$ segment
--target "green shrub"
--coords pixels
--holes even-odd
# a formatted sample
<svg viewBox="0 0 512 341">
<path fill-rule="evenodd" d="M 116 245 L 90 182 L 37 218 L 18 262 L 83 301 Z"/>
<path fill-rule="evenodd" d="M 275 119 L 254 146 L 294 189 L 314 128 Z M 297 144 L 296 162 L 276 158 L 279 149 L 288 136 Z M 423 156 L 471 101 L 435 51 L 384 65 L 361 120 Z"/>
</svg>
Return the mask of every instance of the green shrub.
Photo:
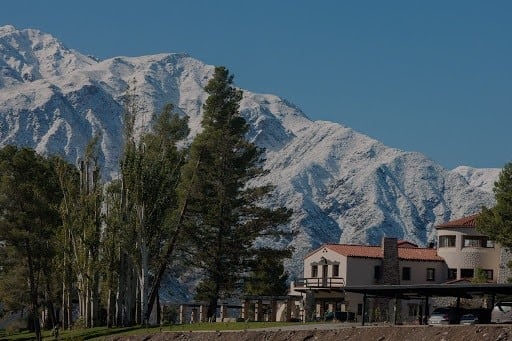
<svg viewBox="0 0 512 341">
<path fill-rule="evenodd" d="M 5 331 L 7 335 L 12 335 L 18 333 L 20 333 L 24 328 L 25 330 L 26 322 L 22 320 L 15 320 L 8 325 L 6 326 Z"/>
</svg>

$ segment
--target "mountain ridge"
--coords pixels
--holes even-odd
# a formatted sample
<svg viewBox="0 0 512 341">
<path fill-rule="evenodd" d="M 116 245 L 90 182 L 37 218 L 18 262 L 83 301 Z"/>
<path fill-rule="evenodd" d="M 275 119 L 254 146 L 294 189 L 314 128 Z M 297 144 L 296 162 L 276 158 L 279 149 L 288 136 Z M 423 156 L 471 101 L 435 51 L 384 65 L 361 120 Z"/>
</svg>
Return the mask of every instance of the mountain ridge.
<svg viewBox="0 0 512 341">
<path fill-rule="evenodd" d="M 256 184 L 270 183 L 275 186 L 274 195 L 267 201 L 269 205 L 285 205 L 295 211 L 288 228 L 298 233 L 293 240 L 275 241 L 295 246 L 295 254 L 288 264 L 292 277 L 300 275 L 302 257 L 313 248 L 325 242 L 362 243 L 377 244 L 384 235 L 395 236 L 422 245 L 435 241 L 435 224 L 477 212 L 482 205 L 489 206 L 495 202 L 490 188 L 500 170 L 463 167 L 447 170 L 421 153 L 403 151 L 389 147 L 342 124 L 325 121 L 312 121 L 298 107 L 274 95 L 253 93 L 245 89 L 239 110 L 250 126 L 247 138 L 266 150 L 265 166 L 270 173 Z M 0 145 L 14 144 L 32 147 L 41 153 L 61 155 L 75 163 L 93 135 L 100 135 L 100 159 L 104 165 L 103 176 L 106 181 L 116 176 L 122 143 L 123 99 L 129 86 L 135 89 L 141 110 L 136 125 L 140 131 L 146 129 L 151 116 L 168 103 L 172 103 L 177 111 L 190 117 L 189 124 L 194 135 L 199 131 L 203 104 L 207 97 L 203 89 L 215 68 L 183 53 L 166 53 L 137 57 L 117 57 L 101 60 L 86 56 L 68 48 L 51 35 L 32 29 L 18 30 L 10 25 L 0 28 Z"/>
</svg>

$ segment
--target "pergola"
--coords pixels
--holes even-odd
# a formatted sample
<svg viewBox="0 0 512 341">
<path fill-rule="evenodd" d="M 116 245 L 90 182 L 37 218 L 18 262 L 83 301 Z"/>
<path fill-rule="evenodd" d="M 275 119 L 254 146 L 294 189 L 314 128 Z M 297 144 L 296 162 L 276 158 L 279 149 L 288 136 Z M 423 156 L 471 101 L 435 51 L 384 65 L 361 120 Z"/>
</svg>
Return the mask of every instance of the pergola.
<svg viewBox="0 0 512 341">
<path fill-rule="evenodd" d="M 396 304 L 396 299 L 412 299 L 425 298 L 424 315 L 424 323 L 429 314 L 428 309 L 428 299 L 431 297 L 457 297 L 457 306 L 459 309 L 460 298 L 472 298 L 476 296 L 491 295 L 493 304 L 497 294 L 512 295 L 512 284 L 497 284 L 485 283 L 483 284 L 431 284 L 409 285 L 378 285 L 356 286 L 345 286 L 343 291 L 363 294 L 363 313 L 362 326 L 365 322 L 364 314 L 366 312 L 367 298 L 372 297 L 382 297 L 395 299 L 395 315 L 397 311 Z"/>
</svg>

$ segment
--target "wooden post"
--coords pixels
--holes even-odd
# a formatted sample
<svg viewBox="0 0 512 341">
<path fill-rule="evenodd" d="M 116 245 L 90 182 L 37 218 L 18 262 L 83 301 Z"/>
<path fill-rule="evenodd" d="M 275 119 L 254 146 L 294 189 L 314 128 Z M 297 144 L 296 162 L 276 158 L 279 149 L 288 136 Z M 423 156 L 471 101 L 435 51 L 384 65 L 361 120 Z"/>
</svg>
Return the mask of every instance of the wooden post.
<svg viewBox="0 0 512 341">
<path fill-rule="evenodd" d="M 393 317 L 393 324 L 395 325 L 397 324 L 398 312 L 397 306 L 398 300 L 397 295 L 395 295 L 395 297 L 393 307 L 394 316 Z"/>
<path fill-rule="evenodd" d="M 259 321 L 258 322 L 262 321 L 263 315 L 263 307 L 262 300 L 257 300 L 257 301 L 255 304 L 255 321 Z"/>
<path fill-rule="evenodd" d="M 362 314 L 362 324 L 360 325 L 364 326 L 365 324 L 366 315 L 366 311 L 367 307 L 366 308 L 367 302 L 367 297 L 366 292 L 363 296 Z"/>
<path fill-rule="evenodd" d="M 322 300 L 318 303 L 317 304 L 317 308 L 316 310 L 318 313 L 319 318 L 323 320 L 325 315 L 325 302 L 326 301 Z"/>
<path fill-rule="evenodd" d="M 250 318 L 249 314 L 250 306 L 250 302 L 248 299 L 244 299 L 242 306 L 242 309 L 241 316 L 244 321 L 248 321 Z"/>
<path fill-rule="evenodd" d="M 225 318 L 228 317 L 227 306 L 224 302 L 221 306 L 221 322 L 224 322 Z"/>
<path fill-rule="evenodd" d="M 277 301 L 275 299 L 271 299 L 271 308 L 270 321 L 272 322 L 276 322 L 277 314 L 277 306 L 278 308 Z"/>
<path fill-rule="evenodd" d="M 207 306 L 203 305 L 205 304 L 200 304 L 199 311 L 199 322 L 206 322 L 207 316 Z"/>
<path fill-rule="evenodd" d="M 292 315 L 292 311 L 294 308 L 294 303 L 291 298 L 288 298 L 286 304 L 287 304 L 286 309 L 286 322 L 290 322 L 291 320 Z"/>
<path fill-rule="evenodd" d="M 184 324 L 185 322 L 185 308 L 183 304 L 181 304 L 180 307 L 180 312 L 179 316 L 180 324 Z"/>
<path fill-rule="evenodd" d="M 424 311 L 423 323 L 426 325 L 428 324 L 429 312 L 429 296 L 425 296 L 425 300 Z"/>
</svg>

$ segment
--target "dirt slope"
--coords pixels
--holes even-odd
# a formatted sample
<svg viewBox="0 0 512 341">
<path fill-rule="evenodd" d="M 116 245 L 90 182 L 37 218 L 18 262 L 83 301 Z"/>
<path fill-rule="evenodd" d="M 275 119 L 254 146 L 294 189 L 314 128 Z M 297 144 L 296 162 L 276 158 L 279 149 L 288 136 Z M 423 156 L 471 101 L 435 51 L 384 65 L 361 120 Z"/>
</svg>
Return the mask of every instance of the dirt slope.
<svg viewBox="0 0 512 341">
<path fill-rule="evenodd" d="M 475 326 L 384 326 L 350 327 L 327 329 L 293 330 L 261 331 L 242 331 L 232 332 L 228 331 L 218 332 L 166 332 L 128 337 L 113 337 L 108 340 L 178 340 L 182 341 L 187 340 L 247 341 L 259 340 L 272 341 L 338 341 L 342 340 L 359 341 L 381 341 L 388 340 L 411 341 L 470 341 L 474 340 L 491 341 L 499 341 L 512 340 L 512 326 L 482 325 Z"/>
</svg>

